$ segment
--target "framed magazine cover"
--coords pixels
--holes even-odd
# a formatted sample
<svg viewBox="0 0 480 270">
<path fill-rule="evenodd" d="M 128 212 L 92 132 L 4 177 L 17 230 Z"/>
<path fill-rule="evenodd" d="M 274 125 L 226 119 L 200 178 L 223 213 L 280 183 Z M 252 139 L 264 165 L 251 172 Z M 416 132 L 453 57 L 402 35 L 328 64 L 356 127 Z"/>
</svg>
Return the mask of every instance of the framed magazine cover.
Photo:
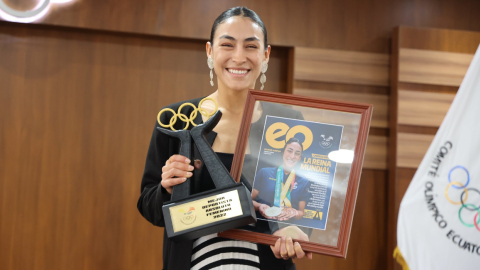
<svg viewBox="0 0 480 270">
<path fill-rule="evenodd" d="M 251 189 L 253 202 L 256 206 L 257 223 L 249 227 L 221 232 L 218 236 L 269 245 L 274 245 L 280 235 L 288 235 L 300 243 L 304 251 L 345 258 L 347 251 L 365 150 L 373 107 L 369 104 L 363 104 L 262 91 L 249 90 L 232 165 L 231 174 L 237 182 L 241 181 Z"/>
</svg>

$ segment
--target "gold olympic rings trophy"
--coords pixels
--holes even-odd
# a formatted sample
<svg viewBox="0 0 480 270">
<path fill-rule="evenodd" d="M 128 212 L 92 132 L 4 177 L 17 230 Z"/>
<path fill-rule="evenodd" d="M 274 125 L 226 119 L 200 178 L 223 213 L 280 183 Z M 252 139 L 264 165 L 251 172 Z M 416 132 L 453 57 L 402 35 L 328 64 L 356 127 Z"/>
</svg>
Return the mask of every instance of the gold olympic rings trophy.
<svg viewBox="0 0 480 270">
<path fill-rule="evenodd" d="M 256 222 L 256 217 L 250 193 L 244 185 L 235 181 L 206 140 L 206 136 L 216 125 L 220 120 L 222 114 L 214 100 L 210 98 L 205 98 L 200 101 L 197 109 L 193 103 L 185 103 L 180 106 L 177 112 L 169 108 L 162 109 L 159 113 L 157 119 L 160 127 L 156 127 L 159 131 L 169 136 L 180 140 L 179 154 L 192 160 L 193 147 L 196 146 L 215 185 L 215 189 L 195 194 L 190 194 L 191 188 L 191 178 L 195 178 L 195 173 L 183 183 L 173 187 L 171 200 L 165 203 L 162 208 L 168 237 L 175 242 L 190 240 L 206 235 L 239 227 Z M 200 107 L 206 99 L 215 102 L 215 112 L 209 113 Z M 160 116 L 167 111 L 173 113 L 168 124 L 160 122 Z M 205 123 L 197 125 L 193 122 L 199 113 L 209 118 Z M 183 130 L 176 131 L 173 127 L 178 119 L 186 123 Z M 186 105 L 194 108 L 189 117 L 181 112 Z"/>
</svg>

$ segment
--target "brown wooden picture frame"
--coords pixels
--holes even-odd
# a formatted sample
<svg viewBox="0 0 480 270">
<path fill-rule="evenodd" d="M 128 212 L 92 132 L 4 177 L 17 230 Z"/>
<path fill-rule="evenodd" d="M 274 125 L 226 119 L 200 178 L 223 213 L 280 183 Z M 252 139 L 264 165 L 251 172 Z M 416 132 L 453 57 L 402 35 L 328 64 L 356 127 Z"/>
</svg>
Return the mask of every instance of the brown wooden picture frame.
<svg viewBox="0 0 480 270">
<path fill-rule="evenodd" d="M 306 107 L 343 112 L 358 114 L 361 116 L 353 160 L 350 173 L 338 238 L 337 246 L 331 246 L 305 241 L 297 240 L 301 245 L 304 251 L 333 256 L 337 257 L 346 258 L 347 249 L 350 235 L 362 167 L 373 107 L 373 105 L 325 99 L 300 96 L 296 95 L 254 90 L 249 90 L 246 101 L 245 108 L 239 133 L 231 171 L 231 175 L 238 182 L 241 176 L 247 140 L 250 134 L 251 120 L 254 112 L 255 102 L 260 101 L 289 105 Z M 246 241 L 268 245 L 274 245 L 278 238 L 278 236 L 236 229 L 218 233 L 222 237 Z"/>
</svg>

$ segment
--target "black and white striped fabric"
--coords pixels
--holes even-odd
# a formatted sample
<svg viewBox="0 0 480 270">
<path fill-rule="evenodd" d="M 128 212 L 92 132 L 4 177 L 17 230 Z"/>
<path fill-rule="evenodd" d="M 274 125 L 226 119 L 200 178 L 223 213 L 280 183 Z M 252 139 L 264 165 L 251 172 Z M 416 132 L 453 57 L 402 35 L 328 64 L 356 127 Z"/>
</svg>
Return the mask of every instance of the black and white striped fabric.
<svg viewBox="0 0 480 270">
<path fill-rule="evenodd" d="M 191 270 L 199 270 L 212 269 L 225 270 L 229 269 L 242 270 L 258 270 L 260 267 L 257 244 L 249 243 L 251 242 L 240 241 L 222 238 L 217 236 L 217 233 L 199 238 L 194 242 L 193 247 L 191 261 Z"/>
</svg>

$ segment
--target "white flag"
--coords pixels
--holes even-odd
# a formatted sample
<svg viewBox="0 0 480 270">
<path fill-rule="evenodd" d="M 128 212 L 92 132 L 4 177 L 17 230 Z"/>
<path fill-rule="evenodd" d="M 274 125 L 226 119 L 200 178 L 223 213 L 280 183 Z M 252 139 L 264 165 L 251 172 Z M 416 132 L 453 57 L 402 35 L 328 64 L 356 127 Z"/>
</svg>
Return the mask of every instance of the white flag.
<svg viewBox="0 0 480 270">
<path fill-rule="evenodd" d="M 456 269 L 467 270 L 480 269 L 480 92 L 480 47 L 479 47 L 450 108 L 435 137 L 413 178 L 401 203 L 398 219 L 397 236 L 398 248 L 406 263 L 411 270 L 427 270 Z"/>
</svg>

